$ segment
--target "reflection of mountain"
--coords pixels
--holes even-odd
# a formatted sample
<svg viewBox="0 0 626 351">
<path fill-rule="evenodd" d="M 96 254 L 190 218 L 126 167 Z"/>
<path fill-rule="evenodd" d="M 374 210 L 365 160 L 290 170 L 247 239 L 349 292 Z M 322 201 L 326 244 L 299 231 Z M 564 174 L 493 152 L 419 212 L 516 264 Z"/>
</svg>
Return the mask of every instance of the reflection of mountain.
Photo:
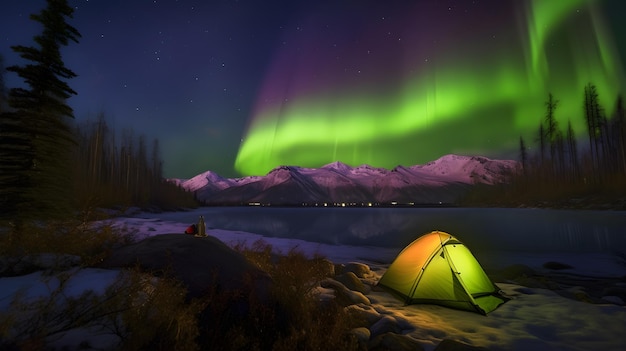
<svg viewBox="0 0 626 351">
<path fill-rule="evenodd" d="M 422 165 L 407 167 L 399 166 L 391 170 L 363 165 L 354 168 L 339 162 L 332 163 L 317 169 L 291 166 L 279 166 L 264 176 L 227 179 L 209 171 L 187 180 L 173 180 L 187 190 L 195 192 L 198 199 L 208 204 L 225 205 L 235 205 L 252 203 L 282 205 L 303 205 L 343 203 L 360 205 L 372 203 L 387 204 L 393 203 L 404 204 L 428 204 L 453 203 L 474 184 L 479 183 L 491 184 L 501 182 L 505 173 L 515 169 L 519 163 L 509 160 L 492 160 L 484 157 L 470 156 L 446 155 L 435 161 Z"/>
</svg>

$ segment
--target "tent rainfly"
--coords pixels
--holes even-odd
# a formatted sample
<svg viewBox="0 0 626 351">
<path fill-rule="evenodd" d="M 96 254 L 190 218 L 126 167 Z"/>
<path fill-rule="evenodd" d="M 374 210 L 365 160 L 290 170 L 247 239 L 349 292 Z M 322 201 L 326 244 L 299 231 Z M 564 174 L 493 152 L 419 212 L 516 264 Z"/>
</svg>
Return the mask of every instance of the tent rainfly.
<svg viewBox="0 0 626 351">
<path fill-rule="evenodd" d="M 477 260 L 465 245 L 448 233 L 438 231 L 434 231 L 418 238 L 401 251 L 389 268 L 381 278 L 378 284 L 390 290 L 406 300 L 406 304 L 423 303 L 435 304 L 463 310 L 473 311 L 485 315 L 494 310 L 508 299 L 499 294 L 499 289 L 486 274 Z"/>
</svg>

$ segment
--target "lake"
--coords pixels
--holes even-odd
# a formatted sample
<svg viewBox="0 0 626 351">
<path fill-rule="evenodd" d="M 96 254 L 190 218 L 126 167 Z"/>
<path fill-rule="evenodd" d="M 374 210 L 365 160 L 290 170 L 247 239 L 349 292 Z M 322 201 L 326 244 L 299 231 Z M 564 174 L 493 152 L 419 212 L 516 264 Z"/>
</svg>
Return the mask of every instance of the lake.
<svg viewBox="0 0 626 351">
<path fill-rule="evenodd" d="M 144 214 L 140 216 L 191 224 L 197 222 L 199 215 L 204 215 L 207 227 L 256 233 L 272 237 L 294 238 L 320 243 L 402 248 L 422 234 L 435 230 L 445 231 L 453 235 L 475 251 L 494 250 L 537 252 L 617 252 L 626 253 L 626 211 L 614 211 L 488 208 L 335 208 L 229 207 L 205 207 L 185 212 L 170 212 L 159 214 Z"/>
</svg>

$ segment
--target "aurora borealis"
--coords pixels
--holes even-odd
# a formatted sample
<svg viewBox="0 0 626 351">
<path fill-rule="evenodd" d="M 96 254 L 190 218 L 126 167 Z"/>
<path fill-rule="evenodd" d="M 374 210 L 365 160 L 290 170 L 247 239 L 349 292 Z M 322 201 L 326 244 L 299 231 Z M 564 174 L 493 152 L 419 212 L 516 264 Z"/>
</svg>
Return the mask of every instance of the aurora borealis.
<svg viewBox="0 0 626 351">
<path fill-rule="evenodd" d="M 188 178 L 209 170 L 226 177 L 263 174 L 280 165 L 318 167 L 338 160 L 353 166 L 364 164 L 387 168 L 423 164 L 450 153 L 517 159 L 519 136 L 523 136 L 530 148 L 535 147 L 535 131 L 545 112 L 544 104 L 550 91 L 559 102 L 556 115 L 563 130 L 570 119 L 577 132 L 584 137 L 583 88 L 588 83 L 596 84 L 601 105 L 610 113 L 620 92 L 624 94 L 626 45 L 626 28 L 623 24 L 626 0 L 400 0 L 389 2 L 377 0 L 208 0 L 147 0 L 119 1 L 69 0 L 76 10 L 71 24 L 83 34 L 80 42 L 63 50 L 64 61 L 78 76 L 68 83 L 78 94 L 69 100 L 78 122 L 104 114 L 121 136 L 126 129 L 160 141 L 165 177 Z M 27 17 L 43 8 L 44 0 L 10 1 L 0 14 L 0 53 L 6 66 L 21 64 L 11 45 L 29 45 L 40 28 Z M 8 89 L 20 82 L 10 71 L 4 78 Z"/>
<path fill-rule="evenodd" d="M 530 141 L 545 113 L 544 103 L 550 91 L 560 101 L 556 114 L 562 129 L 570 119 L 577 133 L 585 132 L 582 111 L 583 87 L 590 82 L 597 86 L 601 101 L 609 113 L 624 86 L 624 68 L 598 0 L 579 0 L 557 1 L 535 0 L 531 1 L 488 1 L 479 8 L 467 7 L 462 10 L 440 2 L 429 1 L 403 2 L 391 11 L 363 10 L 354 4 L 329 12 L 325 5 L 314 6 L 302 14 L 298 30 L 282 37 L 284 46 L 276 50 L 261 87 L 236 159 L 235 167 L 242 175 L 264 174 L 278 165 L 320 166 L 337 160 L 354 166 L 366 163 L 374 166 L 390 168 L 427 162 L 448 153 L 495 155 L 514 152 L 522 135 Z"/>
</svg>

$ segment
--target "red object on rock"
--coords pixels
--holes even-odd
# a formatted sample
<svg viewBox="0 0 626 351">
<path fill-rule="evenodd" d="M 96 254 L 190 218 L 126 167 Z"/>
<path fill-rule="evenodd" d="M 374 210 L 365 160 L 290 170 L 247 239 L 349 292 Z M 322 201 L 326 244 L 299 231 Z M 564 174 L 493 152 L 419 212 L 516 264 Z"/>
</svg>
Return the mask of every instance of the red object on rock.
<svg viewBox="0 0 626 351">
<path fill-rule="evenodd" d="M 185 234 L 189 234 L 192 235 L 197 234 L 197 228 L 196 224 L 192 224 L 185 230 Z"/>
</svg>

